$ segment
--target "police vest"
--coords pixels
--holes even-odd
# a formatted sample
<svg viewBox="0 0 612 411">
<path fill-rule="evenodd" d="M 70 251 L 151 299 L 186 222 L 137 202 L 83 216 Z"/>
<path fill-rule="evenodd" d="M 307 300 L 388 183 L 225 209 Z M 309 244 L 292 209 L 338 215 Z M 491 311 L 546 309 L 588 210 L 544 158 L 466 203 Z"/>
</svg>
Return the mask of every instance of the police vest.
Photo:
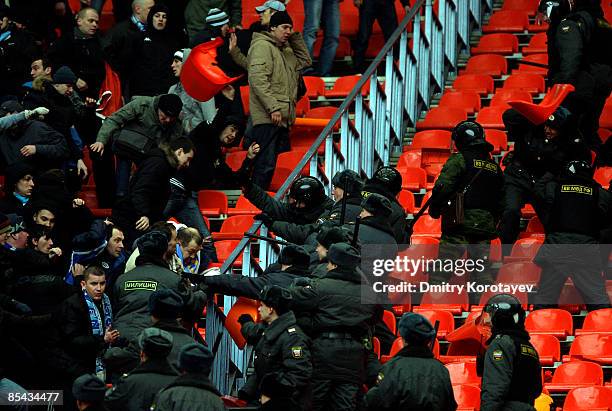
<svg viewBox="0 0 612 411">
<path fill-rule="evenodd" d="M 498 165 L 489 159 L 488 155 L 485 156 L 470 152 L 462 152 L 467 167 L 461 182 L 460 191 L 473 180 L 464 197 L 464 209 L 480 209 L 487 210 L 493 213 L 497 211 L 503 188 L 503 177 L 502 172 Z M 477 177 L 473 178 L 479 173 Z"/>
<path fill-rule="evenodd" d="M 572 233 L 581 234 L 597 238 L 599 234 L 599 227 L 601 223 L 599 220 L 600 213 L 598 209 L 599 185 L 593 182 L 577 179 L 564 179 L 558 185 L 555 195 L 555 197 L 549 220 L 549 232 Z"/>
<path fill-rule="evenodd" d="M 515 345 L 515 355 L 513 363 L 513 369 L 512 378 L 506 401 L 516 401 L 533 404 L 536 398 L 540 396 L 542 389 L 541 384 L 534 384 L 534 380 L 541 380 L 541 368 L 538 353 L 530 342 L 526 339 L 514 336 L 512 338 Z"/>
</svg>

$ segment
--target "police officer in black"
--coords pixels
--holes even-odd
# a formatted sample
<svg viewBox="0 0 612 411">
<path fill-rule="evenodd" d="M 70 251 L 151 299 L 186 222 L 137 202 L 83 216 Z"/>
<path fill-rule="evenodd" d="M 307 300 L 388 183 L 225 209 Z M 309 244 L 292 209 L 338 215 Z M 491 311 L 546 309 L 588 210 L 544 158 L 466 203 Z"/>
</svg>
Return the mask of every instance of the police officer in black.
<svg viewBox="0 0 612 411">
<path fill-rule="evenodd" d="M 560 105 L 545 123 L 540 125 L 535 125 L 514 109 L 510 109 L 504 112 L 503 119 L 508 135 L 508 139 L 515 142 L 514 149 L 505 160 L 507 164 L 503 174 L 505 178 L 503 203 L 504 207 L 499 228 L 499 234 L 502 244 L 508 245 L 506 252 L 516 240 L 520 231 L 521 208 L 528 202 L 534 206 L 539 216 L 540 211 L 534 203 L 533 194 L 536 181 L 548 172 L 558 175 L 566 161 L 575 159 L 590 160 L 590 151 L 573 125 L 570 112 Z"/>
<path fill-rule="evenodd" d="M 294 313 L 290 310 L 291 294 L 287 289 L 273 285 L 264 287 L 259 297 L 261 304 L 258 311 L 262 320 L 266 325 L 255 348 L 254 368 L 256 373 L 250 376 L 245 385 L 239 392 L 240 398 L 251 400 L 260 398 L 258 388 L 266 375 L 274 373 L 277 383 L 285 385 L 294 392 L 292 396 L 305 410 L 310 401 L 310 380 L 312 372 L 312 365 L 310 356 L 309 339 L 297 325 Z M 243 328 L 253 328 L 253 319 L 240 317 Z"/>
<path fill-rule="evenodd" d="M 140 365 L 120 379 L 107 394 L 105 400 L 105 405 L 109 410 L 134 411 L 146 409 L 150 406 L 158 392 L 175 380 L 179 372 L 169 364 L 167 357 L 173 348 L 173 337 L 169 332 L 156 328 L 147 328 L 140 333 L 138 344 L 140 348 Z"/>
<path fill-rule="evenodd" d="M 534 410 L 533 405 L 536 398 L 540 396 L 542 391 L 541 368 L 537 351 L 529 341 L 530 337 L 524 326 L 525 313 L 519 300 L 511 294 L 500 294 L 491 297 L 484 308 L 485 324 L 491 324 L 491 338 L 487 341 L 488 347 L 483 357 L 477 358 L 477 370 L 482 377 L 481 392 L 481 411 L 507 410 L 518 411 Z"/>
<path fill-rule="evenodd" d="M 436 218 L 442 217 L 442 235 L 440 243 L 440 259 L 454 258 L 459 260 L 466 250 L 472 260 L 483 260 L 484 270 L 473 270 L 470 274 L 470 280 L 485 284 L 493 281 L 487 261 L 491 239 L 496 237 L 496 223 L 501 210 L 503 176 L 500 168 L 492 159 L 490 153 L 493 148 L 485 139 L 483 127 L 479 124 L 471 121 L 465 121 L 458 124 L 453 130 L 452 137 L 459 152 L 451 156 L 445 164 L 435 184 L 429 212 L 431 217 Z M 452 273 L 445 271 L 430 272 L 430 283 L 437 284 L 449 281 Z M 472 301 L 477 304 L 479 295 L 472 295 Z M 458 207 L 457 202 L 462 198 L 463 207 Z"/>
<path fill-rule="evenodd" d="M 419 314 L 411 313 L 405 313 L 398 323 L 399 332 L 404 342 L 404 346 L 389 362 L 384 365 L 378 375 L 377 386 L 370 389 L 365 398 L 367 410 L 425 410 L 454 411 L 457 407 L 454 397 L 450 376 L 448 371 L 441 362 L 434 358 L 432 348 L 436 335 L 436 331 L 426 318 Z"/>
<path fill-rule="evenodd" d="M 311 265 L 311 276 L 314 278 L 320 278 L 324 277 L 328 270 L 326 265 L 329 261 L 327 257 L 329 249 L 333 244 L 348 241 L 347 233 L 339 227 L 326 227 L 319 231 L 316 238 L 317 242 L 316 250 L 317 256 L 317 261 Z"/>
<path fill-rule="evenodd" d="M 258 186 L 250 181 L 243 181 L 243 190 L 245 197 L 263 212 L 254 218 L 263 221 L 269 226 L 268 222 L 275 221 L 289 221 L 298 224 L 307 224 L 315 222 L 324 213 L 330 210 L 333 205 L 333 201 L 325 195 L 323 184 L 315 177 L 308 176 L 299 178 L 293 182 L 287 195 L 288 201 L 285 202 L 275 199 Z"/>
<path fill-rule="evenodd" d="M 609 42 L 612 38 L 612 29 L 604 17 L 600 1 L 586 0 L 540 0 L 539 12 L 550 23 L 547 31 L 548 57 L 548 84 L 573 84 L 576 91 L 569 94 L 563 103 L 571 112 L 577 115 L 580 129 L 590 147 L 597 152 L 601 143 L 597 133 L 599 121 L 605 102 L 612 89 L 612 59 L 608 50 Z"/>
<path fill-rule="evenodd" d="M 548 175 L 537 185 L 536 194 L 546 212 L 543 220 L 546 236 L 544 243 L 534 261 L 541 266 L 542 270 L 536 302 L 536 308 L 556 307 L 567 276 L 571 277 L 583 300 L 589 310 L 610 307 L 610 301 L 606 291 L 605 279 L 602 275 L 602 269 L 599 242 L 600 229 L 609 225 L 612 200 L 611 193 L 603 189 L 593 179 L 593 170 L 589 163 L 582 161 L 572 161 L 567 163 L 558 181 Z"/>
<path fill-rule="evenodd" d="M 402 178 L 399 172 L 394 167 L 384 166 L 378 169 L 370 179 L 366 180 L 362 191 L 362 195 L 365 199 L 371 193 L 379 194 L 387 198 L 391 204 L 391 213 L 388 218 L 389 225 L 392 227 L 395 239 L 398 244 L 409 244 L 409 237 L 406 229 L 407 225 L 407 216 L 403 207 L 398 202 L 397 197 L 401 191 L 402 187 Z"/>
<path fill-rule="evenodd" d="M 358 270 L 361 255 L 355 248 L 346 243 L 335 243 L 328 251 L 328 273 L 322 278 L 312 280 L 309 286 L 292 288 L 292 306 L 297 315 L 308 312 L 312 317 L 315 327 L 311 337 L 313 341 L 312 347 L 313 371 L 312 385 L 313 389 L 313 411 L 329 409 L 337 411 L 354 410 L 356 406 L 357 394 L 363 384 L 365 376 L 365 364 L 368 350 L 371 346 L 370 340 L 371 330 L 377 306 L 368 303 L 370 299 L 362 300 L 361 274 Z"/>
</svg>

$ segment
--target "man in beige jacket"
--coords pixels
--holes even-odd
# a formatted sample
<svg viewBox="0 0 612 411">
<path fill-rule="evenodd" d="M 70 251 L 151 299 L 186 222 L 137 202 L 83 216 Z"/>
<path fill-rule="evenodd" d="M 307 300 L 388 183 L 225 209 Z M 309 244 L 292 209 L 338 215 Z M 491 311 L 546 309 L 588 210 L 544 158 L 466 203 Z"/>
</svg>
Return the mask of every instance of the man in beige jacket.
<svg viewBox="0 0 612 411">
<path fill-rule="evenodd" d="M 312 62 L 301 34 L 293 31 L 293 22 L 286 11 L 279 11 L 271 17 L 268 31 L 254 34 L 248 54 L 248 79 L 250 87 L 249 105 L 253 127 L 250 137 L 251 141 L 259 144 L 261 148 L 259 155 L 254 160 L 253 182 L 262 188 L 267 189 L 271 181 L 276 163 L 277 155 L 282 152 L 289 151 L 289 128 L 295 120 L 295 110 L 300 70 L 311 65 Z"/>
</svg>

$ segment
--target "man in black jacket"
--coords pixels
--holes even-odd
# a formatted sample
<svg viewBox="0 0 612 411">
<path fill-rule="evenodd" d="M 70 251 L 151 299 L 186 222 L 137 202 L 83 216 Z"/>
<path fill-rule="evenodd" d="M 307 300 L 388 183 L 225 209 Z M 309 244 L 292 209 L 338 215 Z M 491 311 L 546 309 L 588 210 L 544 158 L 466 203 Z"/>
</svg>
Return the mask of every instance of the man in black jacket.
<svg viewBox="0 0 612 411">
<path fill-rule="evenodd" d="M 290 395 L 302 406 L 295 409 L 307 409 L 310 402 L 310 381 L 312 370 L 312 366 L 310 358 L 309 340 L 296 323 L 296 317 L 290 309 L 291 299 L 291 294 L 287 289 L 274 285 L 268 285 L 263 288 L 259 297 L 261 304 L 258 311 L 262 320 L 266 326 L 255 348 L 255 355 L 254 362 L 255 374 L 250 376 L 245 385 L 239 392 L 241 398 L 251 400 L 258 399 L 261 393 L 258 389 L 264 377 L 271 373 L 275 373 L 278 382 L 290 387 Z M 247 313 L 247 318 L 241 316 L 240 321 L 242 326 L 254 321 Z"/>
<path fill-rule="evenodd" d="M 483 357 L 477 358 L 478 375 L 482 375 L 481 410 L 486 411 L 504 409 L 522 411 L 532 410 L 535 399 L 541 395 L 542 387 L 541 368 L 538 353 L 530 342 L 529 334 L 525 329 L 525 313 L 519 300 L 511 294 L 499 294 L 490 298 L 483 311 L 484 323 L 491 325 L 491 338 L 487 341 L 488 347 Z"/>
<path fill-rule="evenodd" d="M 398 326 L 400 334 L 404 343 L 404 348 L 397 353 L 389 362 L 384 365 L 378 375 L 377 385 L 369 390 L 365 398 L 367 409 L 381 411 L 403 409 L 453 411 L 457 408 L 454 396 L 449 373 L 442 363 L 433 357 L 432 347 L 436 336 L 436 331 L 426 318 L 419 314 L 407 313 L 401 317 Z"/>
<path fill-rule="evenodd" d="M 182 374 L 159 393 L 150 409 L 165 411 L 224 411 L 225 407 L 220 397 L 221 395 L 210 381 L 209 376 L 214 358 L 213 353 L 206 347 L 200 344 L 194 343 L 183 347 L 179 355 L 179 370 Z"/>
<path fill-rule="evenodd" d="M 307 252 L 302 247 L 294 245 L 289 245 L 282 249 L 277 262 L 281 265 L 279 270 L 277 265 L 271 266 L 261 276 L 255 277 L 248 277 L 240 275 L 227 275 L 207 276 L 203 277 L 203 285 L 207 286 L 210 291 L 229 295 L 240 296 L 258 300 L 261 290 L 267 285 L 276 285 L 282 287 L 289 288 L 295 279 L 303 277 L 309 277 L 309 266 L 310 258 Z"/>
<path fill-rule="evenodd" d="M 157 328 L 147 328 L 140 333 L 138 340 L 140 351 L 140 364 L 128 374 L 124 374 L 121 378 L 106 395 L 105 405 L 109 410 L 126 411 L 136 411 L 145 410 L 149 408 L 158 392 L 169 385 L 176 377 L 178 373 L 175 368 L 171 366 L 167 359 L 173 345 L 173 338 L 171 334 Z"/>
<path fill-rule="evenodd" d="M 193 144 L 188 138 L 179 138 L 150 151 L 147 156 L 140 164 L 130 183 L 127 195 L 118 202 L 113 209 L 111 218 L 113 222 L 124 228 L 128 246 L 137 236 L 138 231 L 142 232 L 147 230 L 151 224 L 162 219 L 164 210 L 170 195 L 170 179 L 177 170 L 188 166 L 195 153 Z"/>
<path fill-rule="evenodd" d="M 361 275 L 357 269 L 361 259 L 358 251 L 347 243 L 338 243 L 331 246 L 328 253 L 328 264 L 329 272 L 322 278 L 312 280 L 307 287 L 295 287 L 292 291 L 292 309 L 297 315 L 310 314 L 313 322 L 316 326 L 311 336 L 313 340 L 312 348 L 313 368 L 313 410 L 331 409 L 338 410 L 355 410 L 357 403 L 357 395 L 365 379 L 365 367 L 367 352 L 367 347 L 371 347 L 370 339 L 376 308 L 366 294 L 362 298 Z"/>
</svg>

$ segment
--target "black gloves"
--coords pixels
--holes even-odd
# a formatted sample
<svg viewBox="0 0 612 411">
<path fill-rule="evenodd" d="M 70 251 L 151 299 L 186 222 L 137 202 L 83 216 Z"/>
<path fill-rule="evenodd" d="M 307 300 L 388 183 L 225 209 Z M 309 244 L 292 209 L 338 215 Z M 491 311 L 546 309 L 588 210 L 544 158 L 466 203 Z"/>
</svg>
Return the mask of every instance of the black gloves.
<svg viewBox="0 0 612 411">
<path fill-rule="evenodd" d="M 254 216 L 254 219 L 262 222 L 266 227 L 271 228 L 272 225 L 274 221 L 273 220 L 268 214 L 264 213 L 261 213 Z"/>
<path fill-rule="evenodd" d="M 246 324 L 254 321 L 253 317 L 249 314 L 244 314 L 240 315 L 237 321 L 242 326 Z"/>
</svg>

